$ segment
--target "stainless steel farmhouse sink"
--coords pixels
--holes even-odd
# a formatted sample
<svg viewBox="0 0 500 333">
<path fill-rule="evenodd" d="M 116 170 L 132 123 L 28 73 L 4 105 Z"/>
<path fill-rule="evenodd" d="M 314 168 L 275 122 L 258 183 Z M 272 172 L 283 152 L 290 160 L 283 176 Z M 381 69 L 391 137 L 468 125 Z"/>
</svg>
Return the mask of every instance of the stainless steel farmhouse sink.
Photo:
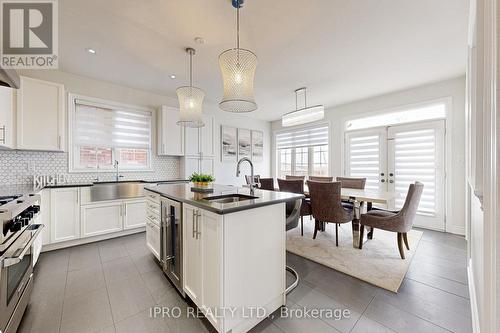
<svg viewBox="0 0 500 333">
<path fill-rule="evenodd" d="M 96 183 L 92 186 L 86 187 L 82 189 L 82 202 L 91 202 L 113 200 L 135 198 L 144 196 L 144 189 L 145 183 L 134 181 L 121 181 L 117 182 L 108 182 Z"/>
<path fill-rule="evenodd" d="M 225 204 L 226 203 L 232 203 L 244 201 L 248 200 L 257 199 L 258 197 L 248 195 L 238 194 L 227 194 L 229 195 L 214 196 L 210 197 L 206 197 L 203 199 L 212 202 Z"/>
</svg>

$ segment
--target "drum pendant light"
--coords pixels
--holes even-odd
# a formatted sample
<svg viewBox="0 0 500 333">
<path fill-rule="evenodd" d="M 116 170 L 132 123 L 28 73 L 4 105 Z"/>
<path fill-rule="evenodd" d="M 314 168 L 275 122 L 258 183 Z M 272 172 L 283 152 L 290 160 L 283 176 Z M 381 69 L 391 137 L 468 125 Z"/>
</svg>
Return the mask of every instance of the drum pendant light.
<svg viewBox="0 0 500 333">
<path fill-rule="evenodd" d="M 237 14 L 237 39 L 236 48 L 226 50 L 219 55 L 219 61 L 223 82 L 224 91 L 222 100 L 219 104 L 220 108 L 224 111 L 237 113 L 250 112 L 257 109 L 257 105 L 254 96 L 254 79 L 257 62 L 257 57 L 252 51 L 240 48 L 239 37 L 239 12 L 244 0 L 232 0 L 232 5 L 236 8 Z"/>
<path fill-rule="evenodd" d="M 177 88 L 176 92 L 178 97 L 180 111 L 180 115 L 178 125 L 186 127 L 203 127 L 204 123 L 202 119 L 202 108 L 203 100 L 205 95 L 204 91 L 199 88 L 193 86 L 192 59 L 196 52 L 194 48 L 186 48 L 186 52 L 189 54 L 190 60 L 189 64 L 190 78 L 189 86 L 184 86 Z"/>
</svg>

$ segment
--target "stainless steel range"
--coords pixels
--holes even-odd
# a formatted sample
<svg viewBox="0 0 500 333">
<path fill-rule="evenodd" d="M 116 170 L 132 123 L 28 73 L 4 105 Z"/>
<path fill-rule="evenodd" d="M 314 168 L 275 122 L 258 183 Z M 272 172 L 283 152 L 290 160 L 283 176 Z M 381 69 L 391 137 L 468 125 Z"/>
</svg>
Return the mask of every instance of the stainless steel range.
<svg viewBox="0 0 500 333">
<path fill-rule="evenodd" d="M 40 211 L 40 196 L 36 194 L 29 194 L 25 195 L 16 195 L 4 197 L 0 197 L 0 221 L 2 228 L 0 235 L 0 333 L 12 333 L 16 332 L 29 300 L 33 286 L 33 269 L 41 249 L 41 240 L 40 235 L 44 225 L 35 223 Z"/>
</svg>

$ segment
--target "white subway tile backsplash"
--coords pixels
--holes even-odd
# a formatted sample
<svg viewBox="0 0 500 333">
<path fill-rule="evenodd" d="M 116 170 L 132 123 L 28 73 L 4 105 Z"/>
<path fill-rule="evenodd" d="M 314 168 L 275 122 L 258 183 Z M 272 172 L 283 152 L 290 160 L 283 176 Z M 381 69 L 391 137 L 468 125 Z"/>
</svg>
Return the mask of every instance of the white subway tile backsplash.
<svg viewBox="0 0 500 333">
<path fill-rule="evenodd" d="M 68 173 L 68 153 L 52 152 L 20 151 L 0 151 L 0 185 L 32 184 L 34 174 L 63 174 L 67 175 L 68 182 L 92 182 L 96 177 L 96 172 L 86 173 Z M 179 178 L 180 174 L 180 162 L 178 157 L 152 156 L 152 160 L 153 172 L 119 172 L 124 176 L 123 180 L 158 180 Z M 115 174 L 102 172 L 98 175 L 101 181 L 114 180 Z"/>
</svg>

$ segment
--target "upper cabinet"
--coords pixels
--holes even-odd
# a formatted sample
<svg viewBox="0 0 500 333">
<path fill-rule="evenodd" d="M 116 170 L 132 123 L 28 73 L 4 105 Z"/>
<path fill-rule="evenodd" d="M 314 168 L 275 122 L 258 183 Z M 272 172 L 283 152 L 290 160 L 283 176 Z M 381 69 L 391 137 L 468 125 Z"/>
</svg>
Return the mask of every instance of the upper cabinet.
<svg viewBox="0 0 500 333">
<path fill-rule="evenodd" d="M 179 119 L 179 109 L 166 106 L 162 106 L 158 111 L 158 117 L 157 121 L 158 127 L 157 129 L 158 143 L 157 149 L 158 155 L 184 156 L 184 128 L 176 124 Z"/>
<path fill-rule="evenodd" d="M 20 84 L 20 89 L 17 90 L 17 149 L 52 151 L 64 151 L 64 132 L 65 127 L 64 98 L 64 86 L 60 84 L 25 77 L 21 77 Z"/>
<path fill-rule="evenodd" d="M 215 151 L 214 128 L 214 117 L 209 115 L 203 115 L 203 119 L 205 126 L 198 128 L 186 128 L 185 135 L 185 156 L 198 156 L 211 157 L 215 155 Z"/>
<path fill-rule="evenodd" d="M 14 102 L 14 89 L 5 87 L 0 87 L 0 148 L 9 148 L 7 149 L 15 148 L 15 129 L 14 127 L 15 123 L 14 119 L 15 115 Z"/>
</svg>

